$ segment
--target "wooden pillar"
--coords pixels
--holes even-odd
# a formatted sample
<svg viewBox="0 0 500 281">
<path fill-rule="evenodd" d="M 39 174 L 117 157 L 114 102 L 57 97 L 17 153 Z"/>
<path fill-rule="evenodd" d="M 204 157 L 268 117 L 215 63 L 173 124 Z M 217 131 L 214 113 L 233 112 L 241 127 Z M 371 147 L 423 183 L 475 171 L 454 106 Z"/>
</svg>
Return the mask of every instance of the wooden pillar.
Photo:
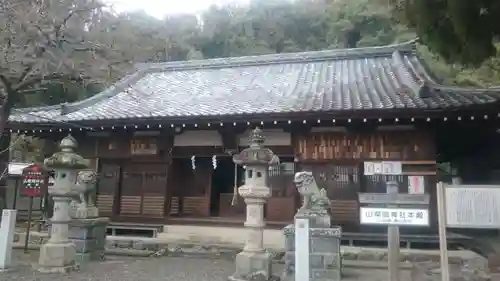
<svg viewBox="0 0 500 281">
<path fill-rule="evenodd" d="M 400 264 L 400 235 L 399 226 L 389 225 L 388 228 L 388 261 L 389 281 L 399 281 L 400 279 L 399 262 Z M 394 181 L 386 182 L 387 190 L 387 194 L 399 194 L 399 188 L 398 183 Z M 389 205 L 389 207 L 395 207 L 390 205 Z"/>
<path fill-rule="evenodd" d="M 173 186 L 171 186 L 172 181 L 170 180 L 172 168 L 172 157 L 174 142 L 175 132 L 170 129 L 165 129 L 160 132 L 159 141 L 159 147 L 158 147 L 160 154 L 163 159 L 167 164 L 165 174 L 166 172 L 166 182 L 164 198 L 164 217 L 170 216 L 170 212 L 172 204 L 172 192 Z"/>
</svg>

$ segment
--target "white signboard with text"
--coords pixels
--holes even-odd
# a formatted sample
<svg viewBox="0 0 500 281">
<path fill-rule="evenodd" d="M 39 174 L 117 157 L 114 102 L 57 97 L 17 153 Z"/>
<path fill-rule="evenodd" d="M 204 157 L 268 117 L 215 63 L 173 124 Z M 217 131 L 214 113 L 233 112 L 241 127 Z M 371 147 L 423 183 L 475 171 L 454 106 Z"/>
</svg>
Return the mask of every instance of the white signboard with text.
<svg viewBox="0 0 500 281">
<path fill-rule="evenodd" d="M 410 226 L 429 226 L 429 211 L 426 209 L 395 208 L 387 208 L 365 207 L 360 207 L 360 224 L 385 225 Z"/>
<path fill-rule="evenodd" d="M 12 262 L 12 250 L 14 239 L 16 220 L 17 210 L 12 210 L 4 209 L 2 212 L 2 217 L 0 225 L 0 271 L 7 270 L 11 266 Z"/>
<path fill-rule="evenodd" d="M 500 187 L 491 185 L 463 185 L 453 186 L 445 185 L 446 215 L 446 227 L 464 228 L 495 229 L 500 228 Z"/>
<path fill-rule="evenodd" d="M 306 281 L 310 280 L 310 269 L 309 252 L 310 254 L 309 245 L 309 220 L 304 218 L 296 218 L 295 221 L 295 281 Z"/>
<path fill-rule="evenodd" d="M 402 173 L 402 163 L 398 161 L 384 161 L 382 162 L 364 162 L 364 175 L 401 175 Z"/>
</svg>

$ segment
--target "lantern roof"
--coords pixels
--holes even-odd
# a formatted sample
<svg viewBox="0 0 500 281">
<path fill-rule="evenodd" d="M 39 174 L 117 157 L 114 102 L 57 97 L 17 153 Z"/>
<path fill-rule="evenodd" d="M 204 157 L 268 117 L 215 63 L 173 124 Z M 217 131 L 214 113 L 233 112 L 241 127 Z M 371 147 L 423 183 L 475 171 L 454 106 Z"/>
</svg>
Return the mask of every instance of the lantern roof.
<svg viewBox="0 0 500 281">
<path fill-rule="evenodd" d="M 269 149 L 264 147 L 265 138 L 262 133 L 262 131 L 258 126 L 250 133 L 250 146 L 239 153 L 233 156 L 234 163 L 242 165 L 259 166 L 266 166 L 275 164 L 279 162 L 279 158 Z"/>
<path fill-rule="evenodd" d="M 77 142 L 70 134 L 61 141 L 59 145 L 60 151 L 55 153 L 44 161 L 45 166 L 52 169 L 71 169 L 75 170 L 87 168 L 90 166 L 90 162 L 75 152 L 75 151 L 78 146 Z"/>
</svg>

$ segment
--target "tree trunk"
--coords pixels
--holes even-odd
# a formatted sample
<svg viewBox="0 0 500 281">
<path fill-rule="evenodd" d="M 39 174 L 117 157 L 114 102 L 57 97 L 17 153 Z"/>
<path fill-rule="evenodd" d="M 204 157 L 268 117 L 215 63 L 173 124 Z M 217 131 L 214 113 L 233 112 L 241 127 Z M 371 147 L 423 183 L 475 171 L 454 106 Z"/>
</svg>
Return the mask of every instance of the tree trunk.
<svg viewBox="0 0 500 281">
<path fill-rule="evenodd" d="M 0 139 L 0 209 L 7 208 L 7 201 L 8 175 L 8 166 L 10 158 L 10 149 L 11 133 L 4 130 L 6 126 L 10 112 L 10 107 L 8 101 L 4 105 L 0 106 L 0 130 L 1 134 Z"/>
</svg>

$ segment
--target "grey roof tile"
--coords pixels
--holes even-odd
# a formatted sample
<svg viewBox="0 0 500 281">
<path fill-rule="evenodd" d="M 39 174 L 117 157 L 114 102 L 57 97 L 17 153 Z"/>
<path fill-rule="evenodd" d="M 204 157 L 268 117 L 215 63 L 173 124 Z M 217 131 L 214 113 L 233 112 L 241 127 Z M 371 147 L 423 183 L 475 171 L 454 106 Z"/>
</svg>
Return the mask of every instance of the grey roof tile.
<svg viewBox="0 0 500 281">
<path fill-rule="evenodd" d="M 467 89 L 437 85 L 418 58 L 413 44 L 393 45 L 394 46 L 272 55 L 154 64 L 141 64 L 137 72 L 123 79 L 114 86 L 87 100 L 61 106 L 18 109 L 10 116 L 9 121 L 23 123 L 39 123 L 126 119 L 133 118 L 212 117 L 232 115 L 298 112 L 324 112 L 399 109 L 442 109 L 494 102 L 500 100 L 500 90 Z M 423 85 L 429 85 L 430 96 L 426 98 Z"/>
</svg>

